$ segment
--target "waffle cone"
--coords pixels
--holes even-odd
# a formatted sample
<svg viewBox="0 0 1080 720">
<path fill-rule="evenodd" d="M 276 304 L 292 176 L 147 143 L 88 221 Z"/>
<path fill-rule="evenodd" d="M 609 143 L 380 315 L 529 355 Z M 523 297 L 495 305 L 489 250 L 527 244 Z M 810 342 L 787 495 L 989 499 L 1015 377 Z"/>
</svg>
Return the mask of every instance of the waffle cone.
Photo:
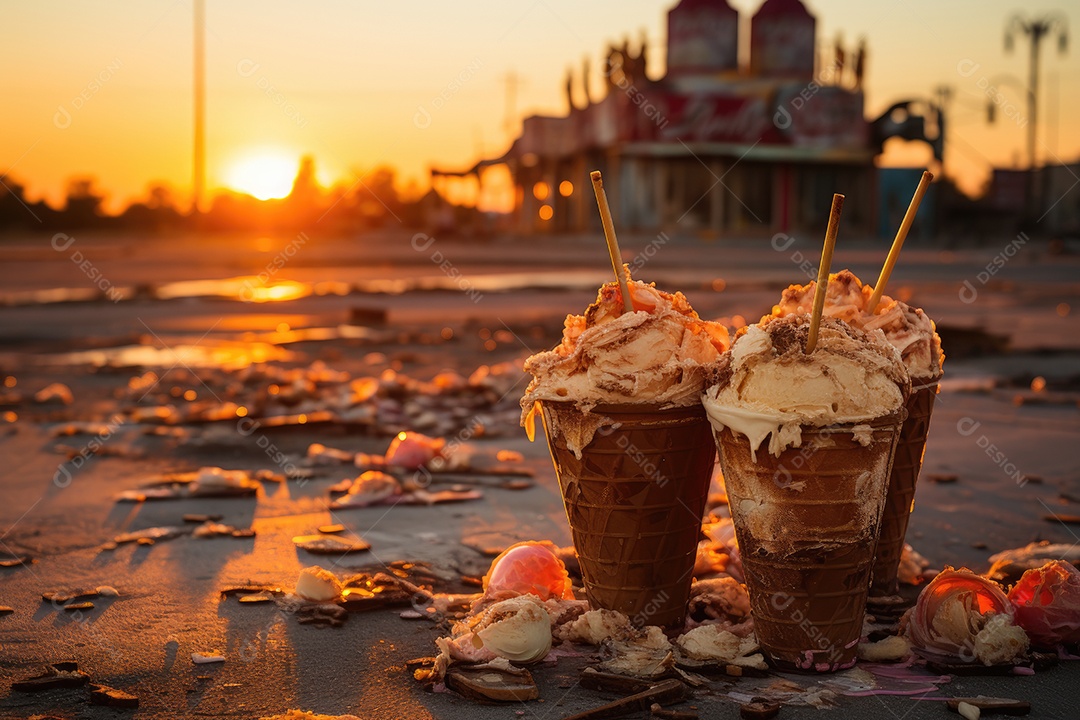
<svg viewBox="0 0 1080 720">
<path fill-rule="evenodd" d="M 541 401 L 544 424 L 590 606 L 623 612 L 636 624 L 681 627 L 685 619 L 702 522 L 715 456 L 711 427 L 702 406 L 664 409 L 643 405 L 602 405 L 582 414 L 573 403 Z M 566 447 L 566 427 L 598 422 L 602 424 L 578 457 Z"/>
<path fill-rule="evenodd" d="M 926 384 L 915 385 L 906 405 L 908 415 L 902 427 L 893 463 L 872 574 L 871 595 L 876 596 L 894 595 L 898 592 L 897 574 L 915 494 L 916 485 L 923 459 L 926 440 L 939 383 L 936 379 Z"/>
<path fill-rule="evenodd" d="M 862 630 L 871 569 L 893 454 L 901 426 L 901 412 L 862 424 L 803 428 L 801 447 L 788 448 L 778 457 L 760 449 L 753 460 L 748 437 L 725 427 L 716 437 L 758 639 L 764 654 L 775 667 L 787 670 L 832 671 L 853 665 Z"/>
</svg>

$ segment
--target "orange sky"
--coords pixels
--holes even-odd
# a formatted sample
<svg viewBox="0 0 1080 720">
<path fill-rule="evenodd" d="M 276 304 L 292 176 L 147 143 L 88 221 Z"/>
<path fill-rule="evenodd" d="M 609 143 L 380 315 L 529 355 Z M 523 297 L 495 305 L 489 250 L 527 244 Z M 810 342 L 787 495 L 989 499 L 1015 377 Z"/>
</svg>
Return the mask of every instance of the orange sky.
<svg viewBox="0 0 1080 720">
<path fill-rule="evenodd" d="M 321 181 L 354 183 L 356 175 L 384 162 L 400 169 L 402 187 L 411 179 L 426 187 L 428 166 L 464 167 L 481 154 L 500 155 L 509 141 L 505 119 L 507 73 L 520 76 L 515 115 L 564 112 L 563 79 L 569 65 L 579 72 L 584 56 L 592 58 L 594 94 L 601 86 L 598 67 L 606 43 L 648 32 L 650 76 L 662 75 L 666 12 L 673 3 L 654 0 L 578 3 L 571 0 L 530 0 L 467 4 L 423 0 L 401 3 L 331 1 L 300 3 L 209 0 L 207 9 L 208 169 L 210 188 L 236 183 L 237 164 L 253 157 L 315 155 Z M 144 196 L 150 181 L 166 182 L 185 199 L 190 191 L 192 7 L 186 0 L 56 2 L 6 3 L 0 28 L 2 118 L 0 122 L 0 169 L 27 185 L 29 197 L 60 203 L 67 180 L 76 175 L 95 175 L 113 210 Z M 875 116 L 895 100 L 926 95 L 938 84 L 951 85 L 955 93 L 946 166 L 968 192 L 978 189 L 992 165 L 1011 166 L 1024 160 L 1024 129 L 1008 113 L 1026 114 L 1020 79 L 1027 76 L 1027 40 L 1010 56 L 1001 50 L 1005 20 L 1020 4 L 1029 16 L 1056 8 L 1053 3 L 994 0 L 906 0 L 881 4 L 856 0 L 812 0 L 806 4 L 818 18 L 818 43 L 831 42 L 841 31 L 848 46 L 865 34 L 870 46 L 866 115 Z M 1055 41 L 1044 44 L 1040 158 L 1076 161 L 1080 154 L 1079 94 L 1064 89 L 1080 86 L 1080 48 L 1060 57 Z M 930 158 L 925 145 L 894 142 L 882 158 L 884 164 L 918 165 Z M 995 126 L 986 125 L 987 84 L 1001 84 L 1005 98 Z M 1080 9 L 1064 7 L 1073 35 L 1080 33 Z M 746 19 L 760 0 L 734 0 Z"/>
</svg>

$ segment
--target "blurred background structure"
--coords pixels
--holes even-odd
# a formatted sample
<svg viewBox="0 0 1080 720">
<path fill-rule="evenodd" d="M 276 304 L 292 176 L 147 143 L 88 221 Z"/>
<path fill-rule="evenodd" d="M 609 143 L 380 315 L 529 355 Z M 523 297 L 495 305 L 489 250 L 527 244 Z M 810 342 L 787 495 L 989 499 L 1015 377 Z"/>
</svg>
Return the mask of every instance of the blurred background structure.
<svg viewBox="0 0 1080 720">
<path fill-rule="evenodd" d="M 0 80 L 0 93 L 13 100 L 6 143 L 0 154 L 0 233 L 106 228 L 156 232 L 312 229 L 348 233 L 398 225 L 446 234 L 471 235 L 596 232 L 599 228 L 585 180 L 590 169 L 603 170 L 620 229 L 709 239 L 820 231 L 833 191 L 848 195 L 845 226 L 861 236 L 889 236 L 906 207 L 909 184 L 928 165 L 938 177 L 913 231 L 913 239 L 942 235 L 974 241 L 986 234 L 1020 232 L 1057 238 L 1080 234 L 1080 132 L 1068 121 L 1079 101 L 1064 89 L 1077 83 L 1077 62 L 1067 54 L 1071 10 L 1030 8 L 1014 13 L 1004 0 L 944 8 L 917 1 L 901 19 L 846 2 L 834 6 L 798 0 L 682 0 L 673 4 L 636 2 L 615 13 L 599 7 L 570 11 L 559 2 L 505 9 L 482 18 L 467 11 L 444 17 L 436 6 L 406 18 L 388 8 L 365 15 L 352 7 L 311 14 L 268 5 L 259 11 L 263 44 L 247 38 L 245 8 L 195 4 L 154 7 L 120 18 L 82 8 L 77 19 L 57 15 L 48 6 L 12 8 L 9 52 L 29 54 L 28 72 Z M 37 57 L 25 43 L 55 28 L 73 50 L 54 62 Z M 179 94 L 170 73 L 179 61 L 192 88 Z M 400 31 L 415 37 L 409 53 L 387 42 Z M 632 29 L 650 15 L 665 17 L 637 34 Z M 190 131 L 176 121 L 179 107 L 193 120 Z M 86 23 L 91 32 L 70 38 L 72 24 Z M 53 124 L 43 129 L 40 114 L 54 107 Z M 107 159 L 94 147 L 102 141 L 115 150 Z M 140 197 L 130 185 L 153 177 Z M 989 38 L 1004 25 L 1005 47 Z M 422 74 L 425 90 L 409 87 Z"/>
</svg>

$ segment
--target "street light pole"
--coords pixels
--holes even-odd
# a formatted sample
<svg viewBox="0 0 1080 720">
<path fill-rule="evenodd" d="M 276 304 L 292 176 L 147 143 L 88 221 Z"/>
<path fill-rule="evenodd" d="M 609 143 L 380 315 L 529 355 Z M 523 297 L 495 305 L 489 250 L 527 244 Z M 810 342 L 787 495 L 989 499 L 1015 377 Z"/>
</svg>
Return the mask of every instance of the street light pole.
<svg viewBox="0 0 1080 720">
<path fill-rule="evenodd" d="M 1056 31 L 1058 39 L 1059 53 L 1063 55 L 1067 47 L 1067 18 L 1062 12 L 1054 11 L 1037 18 L 1026 20 L 1018 14 L 1013 15 L 1006 26 L 1005 47 L 1007 52 L 1012 50 L 1014 36 L 1020 34 L 1026 35 L 1030 41 L 1029 76 L 1027 97 L 1028 101 L 1028 122 L 1027 145 L 1029 180 L 1027 184 L 1027 203 L 1029 211 L 1034 209 L 1034 175 L 1036 168 L 1036 151 L 1040 44 L 1043 38 Z"/>
</svg>

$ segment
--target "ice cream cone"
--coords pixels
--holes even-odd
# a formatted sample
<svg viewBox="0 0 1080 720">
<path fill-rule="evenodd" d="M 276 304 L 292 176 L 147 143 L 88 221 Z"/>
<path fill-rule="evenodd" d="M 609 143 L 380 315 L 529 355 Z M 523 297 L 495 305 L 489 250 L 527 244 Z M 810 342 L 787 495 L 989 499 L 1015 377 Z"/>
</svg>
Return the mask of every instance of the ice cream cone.
<svg viewBox="0 0 1080 720">
<path fill-rule="evenodd" d="M 711 426 L 701 405 L 663 409 L 653 405 L 598 405 L 589 413 L 582 413 L 574 403 L 541 401 L 545 428 L 590 606 L 624 612 L 636 624 L 680 628 L 685 618 L 702 521 L 715 455 Z M 578 456 L 566 446 L 567 430 L 601 424 Z"/>
<path fill-rule="evenodd" d="M 907 417 L 902 427 L 893 463 L 872 574 L 871 596 L 893 596 L 898 590 L 897 573 L 902 553 L 916 486 L 922 463 L 927 435 L 940 379 L 936 378 L 927 382 L 914 381 L 912 391 L 906 403 Z"/>
<path fill-rule="evenodd" d="M 826 672 L 852 666 L 862 630 L 870 573 L 894 450 L 899 436 L 902 411 L 866 422 L 818 427 L 803 427 L 800 446 L 784 449 L 778 457 L 762 449 L 753 456 L 748 436 L 725 427 L 716 437 L 759 642 L 768 660 L 778 669 Z"/>
</svg>

